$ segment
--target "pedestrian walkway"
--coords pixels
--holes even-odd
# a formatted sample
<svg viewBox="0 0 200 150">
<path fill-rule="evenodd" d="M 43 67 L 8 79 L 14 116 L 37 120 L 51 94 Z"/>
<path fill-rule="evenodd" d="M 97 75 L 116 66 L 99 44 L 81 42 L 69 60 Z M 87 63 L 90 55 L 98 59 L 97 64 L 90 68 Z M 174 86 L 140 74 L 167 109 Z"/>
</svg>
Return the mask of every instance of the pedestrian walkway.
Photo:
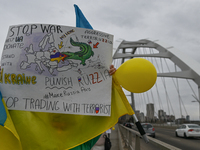
<svg viewBox="0 0 200 150">
<path fill-rule="evenodd" d="M 115 130 L 112 130 L 111 133 L 110 138 L 112 145 L 111 150 L 119 150 L 119 145 L 118 132 L 118 125 L 115 125 Z"/>
</svg>

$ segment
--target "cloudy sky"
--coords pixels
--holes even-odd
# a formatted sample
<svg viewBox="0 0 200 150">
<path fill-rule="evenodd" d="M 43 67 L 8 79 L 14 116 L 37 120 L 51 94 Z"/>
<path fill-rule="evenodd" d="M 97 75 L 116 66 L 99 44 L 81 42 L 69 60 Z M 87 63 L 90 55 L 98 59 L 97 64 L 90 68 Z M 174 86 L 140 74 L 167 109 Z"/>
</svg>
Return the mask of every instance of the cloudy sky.
<svg viewBox="0 0 200 150">
<path fill-rule="evenodd" d="M 116 48 L 122 38 L 129 41 L 134 41 L 142 39 L 160 40 L 176 48 L 194 59 L 200 63 L 200 15 L 200 0 L 123 0 L 81 0 L 36 0 L 32 1 L 24 0 L 0 0 L 0 16 L 1 20 L 0 29 L 0 55 L 1 55 L 9 26 L 13 25 L 35 23 L 53 24 L 71 26 L 75 26 L 75 17 L 74 4 L 78 5 L 93 27 L 94 29 L 106 32 L 114 35 L 114 48 Z M 196 106 L 189 100 L 190 109 L 196 110 L 190 113 L 192 119 L 199 119 L 198 106 Z"/>
</svg>

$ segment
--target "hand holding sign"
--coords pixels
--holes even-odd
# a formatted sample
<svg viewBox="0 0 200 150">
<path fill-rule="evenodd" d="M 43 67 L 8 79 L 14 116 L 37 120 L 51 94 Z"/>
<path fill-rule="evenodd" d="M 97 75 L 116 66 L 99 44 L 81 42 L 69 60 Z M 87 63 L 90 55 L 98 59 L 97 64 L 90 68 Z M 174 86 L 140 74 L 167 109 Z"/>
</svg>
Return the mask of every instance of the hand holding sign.
<svg viewBox="0 0 200 150">
<path fill-rule="evenodd" d="M 152 88 L 156 81 L 157 77 L 157 73 L 155 68 L 153 64 L 149 61 L 145 59 L 141 58 L 135 58 L 131 59 L 122 64 L 117 70 L 115 74 L 116 74 L 116 77 L 120 85 L 127 90 L 134 93 L 140 93 L 148 91 L 151 87 Z"/>
</svg>

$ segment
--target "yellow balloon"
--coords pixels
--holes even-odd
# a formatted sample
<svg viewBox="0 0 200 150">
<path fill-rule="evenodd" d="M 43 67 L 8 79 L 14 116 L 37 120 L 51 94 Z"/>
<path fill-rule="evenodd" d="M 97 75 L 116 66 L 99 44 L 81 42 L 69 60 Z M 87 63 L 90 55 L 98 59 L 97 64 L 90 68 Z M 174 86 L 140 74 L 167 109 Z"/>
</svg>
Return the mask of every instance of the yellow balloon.
<svg viewBox="0 0 200 150">
<path fill-rule="evenodd" d="M 145 59 L 141 58 L 133 58 L 123 63 L 117 70 L 115 74 L 118 81 L 121 86 L 125 89 L 133 93 L 142 93 L 147 91 L 152 88 L 156 81 L 157 77 L 157 72 L 153 64 L 149 61 Z"/>
</svg>

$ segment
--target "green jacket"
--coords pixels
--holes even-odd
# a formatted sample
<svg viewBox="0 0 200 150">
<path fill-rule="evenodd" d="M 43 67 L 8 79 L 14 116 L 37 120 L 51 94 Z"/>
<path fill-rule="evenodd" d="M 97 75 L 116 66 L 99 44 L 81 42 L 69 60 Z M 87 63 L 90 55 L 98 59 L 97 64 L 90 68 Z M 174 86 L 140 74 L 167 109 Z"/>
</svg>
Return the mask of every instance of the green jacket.
<svg viewBox="0 0 200 150">
<path fill-rule="evenodd" d="M 87 142 L 76 147 L 69 150 L 89 150 L 93 147 L 100 137 L 102 135 L 100 135 L 96 137 Z"/>
</svg>

